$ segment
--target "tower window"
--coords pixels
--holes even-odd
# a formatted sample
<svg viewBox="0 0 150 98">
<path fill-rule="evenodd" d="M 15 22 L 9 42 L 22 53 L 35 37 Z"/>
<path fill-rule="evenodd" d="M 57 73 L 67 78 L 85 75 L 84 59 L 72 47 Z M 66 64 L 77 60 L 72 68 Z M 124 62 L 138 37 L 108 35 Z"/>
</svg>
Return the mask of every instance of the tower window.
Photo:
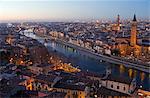
<svg viewBox="0 0 150 98">
<path fill-rule="evenodd" d="M 125 92 L 125 88 L 124 86 L 124 90 Z"/>
<path fill-rule="evenodd" d="M 111 85 L 111 88 L 113 88 L 113 85 Z"/>
<path fill-rule="evenodd" d="M 117 89 L 119 89 L 119 86 L 117 86 Z"/>
</svg>

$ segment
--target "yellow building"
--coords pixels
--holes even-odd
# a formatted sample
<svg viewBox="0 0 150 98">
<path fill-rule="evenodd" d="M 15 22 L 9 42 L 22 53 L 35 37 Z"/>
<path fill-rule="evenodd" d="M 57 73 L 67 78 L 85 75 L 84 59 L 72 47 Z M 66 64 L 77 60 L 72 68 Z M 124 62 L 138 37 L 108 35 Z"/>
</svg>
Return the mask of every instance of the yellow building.
<svg viewBox="0 0 150 98">
<path fill-rule="evenodd" d="M 148 36 L 141 39 L 141 46 L 142 50 L 141 48 L 142 54 L 143 57 L 144 55 L 146 59 L 145 60 L 149 62 L 150 56 L 150 38 Z"/>
<path fill-rule="evenodd" d="M 131 34 L 130 39 L 124 39 L 123 38 L 122 43 L 120 39 L 120 44 L 118 44 L 118 47 L 122 56 L 131 55 L 135 57 L 139 57 L 142 53 L 141 48 L 142 50 L 141 46 L 137 45 L 137 22 L 135 14 L 133 20 L 131 23 Z M 124 43 L 125 41 L 129 41 L 130 43 L 131 44 L 127 43 Z"/>
<path fill-rule="evenodd" d="M 136 16 L 135 14 L 132 22 L 131 25 L 131 31 L 130 44 L 131 48 L 130 46 L 131 50 L 131 51 L 135 57 L 139 57 L 141 54 L 141 46 L 137 45 L 137 23 Z"/>
<path fill-rule="evenodd" d="M 130 45 L 134 47 L 136 45 L 137 37 L 136 38 L 137 32 L 137 24 L 136 17 L 135 14 L 132 22 L 131 25 L 131 34 L 130 41 Z"/>
<path fill-rule="evenodd" d="M 84 90 L 80 90 L 76 89 L 75 90 L 68 88 L 63 89 L 65 88 L 54 88 L 54 90 L 56 90 L 58 92 L 62 92 L 66 93 L 66 97 L 64 98 L 89 98 L 87 97 L 86 96 L 86 92 Z"/>
</svg>

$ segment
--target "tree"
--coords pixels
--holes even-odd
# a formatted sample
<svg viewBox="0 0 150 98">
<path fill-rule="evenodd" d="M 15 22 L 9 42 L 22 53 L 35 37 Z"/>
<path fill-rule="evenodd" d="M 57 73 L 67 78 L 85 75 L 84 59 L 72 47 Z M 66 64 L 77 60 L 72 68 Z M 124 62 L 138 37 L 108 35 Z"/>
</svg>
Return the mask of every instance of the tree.
<svg viewBox="0 0 150 98">
<path fill-rule="evenodd" d="M 3 65 L 7 65 L 5 64 L 9 63 L 10 56 L 10 52 L 8 51 L 0 51 L 0 64 Z"/>
</svg>

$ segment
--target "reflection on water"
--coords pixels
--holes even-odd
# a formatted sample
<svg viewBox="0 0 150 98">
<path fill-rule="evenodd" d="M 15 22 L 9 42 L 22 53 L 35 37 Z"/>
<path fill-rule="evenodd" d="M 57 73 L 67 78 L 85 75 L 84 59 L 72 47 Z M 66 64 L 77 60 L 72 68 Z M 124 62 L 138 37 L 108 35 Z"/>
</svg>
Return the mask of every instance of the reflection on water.
<svg viewBox="0 0 150 98">
<path fill-rule="evenodd" d="M 129 76 L 131 79 L 133 74 L 133 69 L 130 69 L 128 70 Z"/>
<path fill-rule="evenodd" d="M 125 72 L 125 68 L 124 65 L 120 65 L 120 74 L 123 74 Z"/>
<path fill-rule="evenodd" d="M 131 79 L 134 78 L 138 77 L 137 70 L 131 69 L 129 69 L 128 72 L 129 76 Z M 139 80 L 140 79 L 142 82 L 145 78 L 145 73 L 143 72 L 139 72 L 140 76 Z"/>
<path fill-rule="evenodd" d="M 141 71 L 140 76 L 141 81 L 143 81 L 145 77 L 145 73 L 143 71 L 142 73 Z"/>
<path fill-rule="evenodd" d="M 134 70 L 133 74 L 133 78 L 135 78 L 137 75 L 137 70 Z"/>
<path fill-rule="evenodd" d="M 131 69 L 129 69 L 128 72 L 130 78 L 133 78 L 138 77 L 137 70 Z M 145 78 L 145 73 L 143 72 L 139 72 L 139 77 L 140 81 L 143 81 Z M 148 78 L 149 78 L 149 77 L 148 76 Z"/>
<path fill-rule="evenodd" d="M 115 76 L 120 75 L 124 77 L 128 77 L 128 78 L 132 79 L 136 77 L 137 78 L 137 82 L 138 82 L 140 86 L 141 84 L 143 88 L 148 89 L 150 88 L 147 85 L 150 81 L 149 82 L 150 75 L 147 73 L 142 72 L 131 68 L 127 68 L 123 65 L 118 65 L 112 64 L 105 62 L 100 62 L 100 60 L 96 60 L 88 56 L 87 55 L 86 53 L 82 53 L 82 52 L 66 46 L 56 43 L 57 42 L 47 41 L 49 42 L 44 44 L 48 49 L 52 49 L 56 51 L 58 51 L 58 53 L 62 53 L 69 58 L 70 62 L 75 65 L 77 65 L 83 70 L 87 70 L 101 73 L 105 72 L 105 70 L 109 65 L 112 69 L 112 74 L 117 75 Z M 34 35 L 34 38 L 39 40 L 39 41 L 43 43 L 45 41 L 38 39 L 41 38 Z M 33 34 L 26 34 L 26 36 L 33 37 Z"/>
</svg>

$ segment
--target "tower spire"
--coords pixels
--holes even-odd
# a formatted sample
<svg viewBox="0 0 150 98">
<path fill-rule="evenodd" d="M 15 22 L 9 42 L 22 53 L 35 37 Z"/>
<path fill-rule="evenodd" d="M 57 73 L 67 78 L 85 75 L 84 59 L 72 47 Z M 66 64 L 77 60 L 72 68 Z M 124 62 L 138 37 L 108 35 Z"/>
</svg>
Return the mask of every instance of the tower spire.
<svg viewBox="0 0 150 98">
<path fill-rule="evenodd" d="M 119 26 L 120 22 L 120 15 L 118 13 L 117 19 L 117 23 Z"/>
<path fill-rule="evenodd" d="M 136 15 L 134 13 L 134 16 L 133 21 L 138 21 L 136 19 Z"/>
</svg>

